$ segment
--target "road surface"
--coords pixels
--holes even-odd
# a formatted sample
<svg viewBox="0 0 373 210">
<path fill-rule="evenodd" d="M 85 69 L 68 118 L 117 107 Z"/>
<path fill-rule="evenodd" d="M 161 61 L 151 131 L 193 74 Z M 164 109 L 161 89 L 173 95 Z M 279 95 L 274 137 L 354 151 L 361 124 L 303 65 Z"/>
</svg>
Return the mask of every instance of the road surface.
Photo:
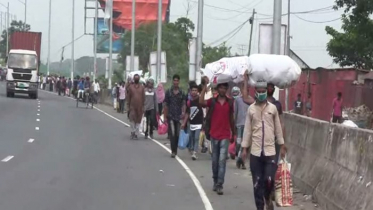
<svg viewBox="0 0 373 210">
<path fill-rule="evenodd" d="M 235 169 L 228 165 L 225 190 L 225 195 L 219 196 L 212 191 L 210 158 L 206 155 L 193 162 L 185 152 L 180 154 L 180 160 L 171 159 L 166 147 L 166 142 L 140 139 L 135 141 L 129 139 L 130 131 L 125 122 L 114 114 L 110 114 L 111 107 L 101 107 L 93 109 L 76 108 L 74 100 L 44 91 L 39 92 L 39 100 L 34 100 L 18 95 L 14 98 L 7 98 L 5 92 L 5 83 L 0 83 L 0 163 L 0 209 L 9 210 L 110 210 L 176 210 L 209 210 L 238 209 L 255 210 L 252 192 L 251 179 L 248 172 Z"/>
</svg>

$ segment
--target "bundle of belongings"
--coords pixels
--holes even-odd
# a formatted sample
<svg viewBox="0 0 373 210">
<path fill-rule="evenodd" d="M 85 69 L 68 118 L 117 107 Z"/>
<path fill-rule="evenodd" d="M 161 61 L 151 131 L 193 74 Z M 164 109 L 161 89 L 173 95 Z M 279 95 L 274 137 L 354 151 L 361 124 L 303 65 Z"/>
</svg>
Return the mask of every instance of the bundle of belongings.
<svg viewBox="0 0 373 210">
<path fill-rule="evenodd" d="M 248 82 L 250 86 L 255 87 L 258 80 L 268 82 L 266 83 L 271 83 L 280 88 L 284 88 L 292 86 L 298 81 L 301 74 L 301 69 L 297 63 L 294 60 L 287 56 L 281 55 L 255 54 L 250 56 L 248 56 L 223 58 L 217 61 L 207 64 L 205 68 L 202 71 L 204 75 L 209 77 L 210 81 L 214 84 L 217 84 L 233 82 L 237 84 L 243 82 L 245 73 L 249 73 L 249 80 Z"/>
</svg>

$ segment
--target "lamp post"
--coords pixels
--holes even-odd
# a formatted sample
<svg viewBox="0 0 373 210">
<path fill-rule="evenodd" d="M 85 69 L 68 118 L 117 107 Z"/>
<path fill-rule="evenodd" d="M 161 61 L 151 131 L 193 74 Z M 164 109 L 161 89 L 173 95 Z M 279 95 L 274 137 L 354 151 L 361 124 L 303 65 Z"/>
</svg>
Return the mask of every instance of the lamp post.
<svg viewBox="0 0 373 210">
<path fill-rule="evenodd" d="M 6 20 L 6 24 L 7 30 L 6 28 L 7 38 L 6 52 L 6 56 L 8 56 L 9 50 L 9 2 L 8 2 L 6 7 L 4 4 L 0 3 L 0 5 L 6 8 L 7 10 Z"/>
</svg>

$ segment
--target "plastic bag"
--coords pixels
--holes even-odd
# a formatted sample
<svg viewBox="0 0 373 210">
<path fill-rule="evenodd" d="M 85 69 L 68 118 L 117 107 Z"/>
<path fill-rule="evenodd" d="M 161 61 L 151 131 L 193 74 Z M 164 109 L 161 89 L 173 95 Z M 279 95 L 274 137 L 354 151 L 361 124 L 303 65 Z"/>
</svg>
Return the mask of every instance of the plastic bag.
<svg viewBox="0 0 373 210">
<path fill-rule="evenodd" d="M 181 130 L 180 131 L 178 143 L 178 147 L 179 149 L 184 150 L 186 147 L 187 149 L 187 146 L 189 142 L 189 134 L 183 129 Z"/>
<path fill-rule="evenodd" d="M 234 142 L 230 144 L 228 150 L 229 153 L 232 158 L 236 156 L 236 143 Z"/>
<path fill-rule="evenodd" d="M 255 86 L 258 80 L 263 80 L 269 83 L 273 83 L 276 87 L 282 88 L 289 87 L 293 85 L 299 80 L 301 73 L 301 69 L 297 63 L 292 59 L 288 56 L 282 55 L 255 54 L 249 57 L 248 67 L 249 79 L 249 86 Z"/>
<path fill-rule="evenodd" d="M 293 188 L 290 171 L 291 169 L 291 164 L 286 161 L 286 159 L 280 161 L 276 172 L 275 181 L 275 197 L 276 205 L 280 207 L 288 207 L 293 205 Z"/>
<path fill-rule="evenodd" d="M 167 122 L 164 122 L 164 118 L 163 115 L 161 116 L 158 115 L 156 116 L 158 124 L 158 129 L 157 131 L 159 135 L 163 135 L 167 134 L 168 130 L 168 126 Z"/>
</svg>

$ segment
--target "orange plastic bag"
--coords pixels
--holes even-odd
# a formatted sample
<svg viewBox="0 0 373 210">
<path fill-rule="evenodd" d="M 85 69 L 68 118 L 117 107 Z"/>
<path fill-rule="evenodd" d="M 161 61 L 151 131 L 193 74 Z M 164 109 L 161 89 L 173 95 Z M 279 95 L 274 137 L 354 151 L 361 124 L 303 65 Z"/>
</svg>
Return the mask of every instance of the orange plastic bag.
<svg viewBox="0 0 373 210">
<path fill-rule="evenodd" d="M 275 181 L 275 189 L 276 187 L 275 193 L 275 197 L 276 205 L 279 207 L 289 207 L 293 205 L 293 188 L 290 171 L 292 165 L 285 160 L 281 160 L 279 164 L 276 172 Z"/>
</svg>

